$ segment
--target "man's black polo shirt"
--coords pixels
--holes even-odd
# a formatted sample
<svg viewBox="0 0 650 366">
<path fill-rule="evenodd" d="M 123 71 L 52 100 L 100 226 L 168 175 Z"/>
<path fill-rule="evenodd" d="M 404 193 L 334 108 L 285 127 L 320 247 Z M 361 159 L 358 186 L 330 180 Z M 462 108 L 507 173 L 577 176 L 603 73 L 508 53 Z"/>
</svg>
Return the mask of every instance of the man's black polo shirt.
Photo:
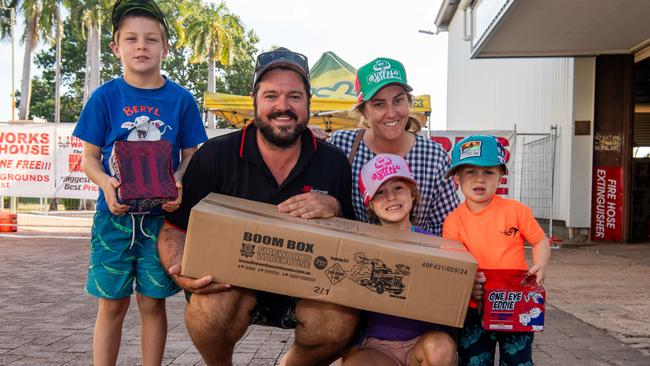
<svg viewBox="0 0 650 366">
<path fill-rule="evenodd" d="M 298 161 L 284 182 L 279 186 L 263 159 L 259 151 L 256 138 L 256 126 L 250 124 L 243 130 L 210 139 L 194 154 L 184 175 L 182 204 L 178 210 L 167 215 L 166 221 L 186 231 L 191 208 L 209 193 L 213 192 L 273 204 L 278 204 L 293 196 L 310 191 L 329 194 L 337 199 L 341 205 L 344 217 L 353 218 L 353 211 L 351 201 L 351 169 L 347 158 L 341 150 L 334 146 L 314 138 L 310 130 L 306 129 L 301 138 L 301 151 Z"/>
</svg>

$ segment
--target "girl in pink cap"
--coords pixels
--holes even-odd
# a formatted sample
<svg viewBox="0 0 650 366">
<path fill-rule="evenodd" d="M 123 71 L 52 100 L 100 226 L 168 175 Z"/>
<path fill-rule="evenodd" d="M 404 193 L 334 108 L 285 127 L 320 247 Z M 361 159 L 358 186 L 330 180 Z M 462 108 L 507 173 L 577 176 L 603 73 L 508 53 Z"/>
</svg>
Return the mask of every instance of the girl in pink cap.
<svg viewBox="0 0 650 366">
<path fill-rule="evenodd" d="M 343 366 L 368 365 L 378 366 L 437 365 L 456 365 L 456 345 L 454 339 L 454 330 L 446 326 L 379 313 L 368 312 L 366 326 L 362 333 L 361 343 L 344 356 Z M 361 168 L 359 179 L 359 189 L 369 217 L 376 218 L 382 226 L 392 227 L 398 230 L 411 231 L 430 235 L 434 235 L 412 224 L 414 208 L 419 203 L 420 193 L 415 180 L 404 158 L 391 154 L 378 154 Z"/>
</svg>

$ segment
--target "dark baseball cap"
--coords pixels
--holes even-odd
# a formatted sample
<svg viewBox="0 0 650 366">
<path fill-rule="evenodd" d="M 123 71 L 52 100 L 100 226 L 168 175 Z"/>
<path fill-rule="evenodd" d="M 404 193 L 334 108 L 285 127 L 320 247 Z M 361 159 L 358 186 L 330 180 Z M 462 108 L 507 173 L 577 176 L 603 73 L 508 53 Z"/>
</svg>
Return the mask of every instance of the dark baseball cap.
<svg viewBox="0 0 650 366">
<path fill-rule="evenodd" d="M 159 22 L 163 25 L 167 39 L 169 39 L 169 29 L 163 13 L 156 3 L 152 0 L 117 0 L 113 7 L 111 18 L 113 29 L 113 36 L 117 30 L 124 16 L 131 12 L 136 11 L 144 12 L 148 13 Z"/>
<path fill-rule="evenodd" d="M 299 53 L 293 52 L 286 48 L 281 47 L 272 51 L 263 53 L 258 55 L 254 71 L 252 87 L 254 91 L 256 85 L 266 72 L 279 67 L 286 67 L 298 73 L 303 79 L 306 85 L 307 93 L 310 94 L 310 82 L 308 60 L 306 56 Z"/>
</svg>

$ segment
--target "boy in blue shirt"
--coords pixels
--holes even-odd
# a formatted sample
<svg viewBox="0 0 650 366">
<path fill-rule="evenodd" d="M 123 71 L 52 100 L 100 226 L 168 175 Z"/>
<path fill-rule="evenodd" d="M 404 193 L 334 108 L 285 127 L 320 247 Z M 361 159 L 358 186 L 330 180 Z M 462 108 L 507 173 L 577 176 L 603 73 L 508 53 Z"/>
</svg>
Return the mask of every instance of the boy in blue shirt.
<svg viewBox="0 0 650 366">
<path fill-rule="evenodd" d="M 110 175 L 109 162 L 114 143 L 123 140 L 168 140 L 172 147 L 172 163 L 177 187 L 179 191 L 178 198 L 161 206 L 164 211 L 171 212 L 179 207 L 182 195 L 181 188 L 182 175 L 192 155 L 207 137 L 195 100 L 189 92 L 161 75 L 161 62 L 167 56 L 169 33 L 163 14 L 153 0 L 117 0 L 112 11 L 113 38 L 111 48 L 123 65 L 123 76 L 105 83 L 94 92 L 82 112 L 73 135 L 84 141 L 81 167 L 87 176 L 100 187 L 92 230 L 90 263 L 86 291 L 100 299 L 93 339 L 93 357 L 95 365 L 115 365 L 118 356 L 123 320 L 127 312 L 135 280 L 136 297 L 142 324 L 141 344 L 144 365 L 161 365 L 167 330 L 165 299 L 180 290 L 161 267 L 157 251 L 157 235 L 163 220 L 163 210 L 153 211 L 145 215 L 128 215 L 129 206 L 120 203 L 116 197 L 120 182 Z"/>
</svg>

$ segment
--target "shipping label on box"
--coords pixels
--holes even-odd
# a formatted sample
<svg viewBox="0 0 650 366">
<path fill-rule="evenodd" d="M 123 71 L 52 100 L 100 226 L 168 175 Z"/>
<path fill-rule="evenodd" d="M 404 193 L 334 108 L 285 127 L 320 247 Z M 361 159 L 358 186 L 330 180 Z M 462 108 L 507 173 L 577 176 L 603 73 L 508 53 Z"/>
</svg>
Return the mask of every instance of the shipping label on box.
<svg viewBox="0 0 650 366">
<path fill-rule="evenodd" d="M 534 276 L 527 276 L 527 270 L 484 270 L 486 281 L 484 285 L 483 308 L 483 328 L 487 330 L 496 331 L 527 332 L 538 332 L 544 330 L 544 315 L 545 291 L 543 287 L 536 284 Z"/>
<path fill-rule="evenodd" d="M 278 213 L 276 206 L 212 193 L 192 209 L 187 234 L 183 259 L 183 276 L 199 277 L 209 274 L 215 277 L 216 281 L 242 287 L 339 304 L 346 306 L 459 327 L 463 324 L 476 270 L 476 262 L 460 243 L 431 236 L 401 231 L 340 218 L 321 220 L 305 220 Z"/>
</svg>

